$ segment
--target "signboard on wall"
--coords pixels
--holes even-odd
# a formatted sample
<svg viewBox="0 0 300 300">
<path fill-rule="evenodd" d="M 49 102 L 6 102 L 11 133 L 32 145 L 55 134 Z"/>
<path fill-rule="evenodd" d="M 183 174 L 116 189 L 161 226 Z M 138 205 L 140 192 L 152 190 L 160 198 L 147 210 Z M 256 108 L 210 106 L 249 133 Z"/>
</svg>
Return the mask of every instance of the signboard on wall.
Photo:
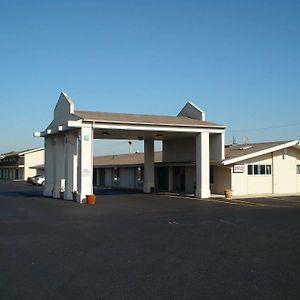
<svg viewBox="0 0 300 300">
<path fill-rule="evenodd" d="M 82 171 L 82 175 L 85 176 L 90 176 L 92 174 L 92 170 L 89 168 L 84 168 Z"/>
<path fill-rule="evenodd" d="M 233 172 L 236 173 L 244 173 L 245 171 L 245 165 L 234 165 L 233 168 Z"/>
</svg>

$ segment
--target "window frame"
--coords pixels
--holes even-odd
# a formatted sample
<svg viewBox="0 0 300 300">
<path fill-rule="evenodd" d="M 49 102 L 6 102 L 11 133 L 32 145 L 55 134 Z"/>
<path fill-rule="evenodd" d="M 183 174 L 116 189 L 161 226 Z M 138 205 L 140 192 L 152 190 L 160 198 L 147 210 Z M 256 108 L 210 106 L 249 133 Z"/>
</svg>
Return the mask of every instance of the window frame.
<svg viewBox="0 0 300 300">
<path fill-rule="evenodd" d="M 254 176 L 260 175 L 264 176 L 268 175 L 272 175 L 272 165 L 270 164 L 248 164 L 247 171 L 247 175 L 256 175 Z"/>
</svg>

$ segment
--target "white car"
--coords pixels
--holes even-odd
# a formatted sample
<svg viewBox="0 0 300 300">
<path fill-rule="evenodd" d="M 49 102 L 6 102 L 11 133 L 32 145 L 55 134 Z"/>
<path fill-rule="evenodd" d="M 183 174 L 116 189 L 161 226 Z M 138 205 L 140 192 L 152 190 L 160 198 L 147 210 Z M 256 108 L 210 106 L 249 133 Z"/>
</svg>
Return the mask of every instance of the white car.
<svg viewBox="0 0 300 300">
<path fill-rule="evenodd" d="M 44 185 L 45 183 L 45 176 L 41 175 L 36 177 L 33 179 L 33 184 L 38 185 Z"/>
</svg>

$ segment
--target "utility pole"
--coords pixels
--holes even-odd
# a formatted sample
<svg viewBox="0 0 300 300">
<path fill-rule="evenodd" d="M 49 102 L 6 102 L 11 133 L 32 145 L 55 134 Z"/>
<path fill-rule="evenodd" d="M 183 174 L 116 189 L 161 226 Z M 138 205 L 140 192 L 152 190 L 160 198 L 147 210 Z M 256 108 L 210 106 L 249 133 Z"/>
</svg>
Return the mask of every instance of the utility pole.
<svg viewBox="0 0 300 300">
<path fill-rule="evenodd" d="M 131 153 L 131 149 L 132 143 L 131 141 L 128 141 L 129 147 L 129 155 Z"/>
</svg>

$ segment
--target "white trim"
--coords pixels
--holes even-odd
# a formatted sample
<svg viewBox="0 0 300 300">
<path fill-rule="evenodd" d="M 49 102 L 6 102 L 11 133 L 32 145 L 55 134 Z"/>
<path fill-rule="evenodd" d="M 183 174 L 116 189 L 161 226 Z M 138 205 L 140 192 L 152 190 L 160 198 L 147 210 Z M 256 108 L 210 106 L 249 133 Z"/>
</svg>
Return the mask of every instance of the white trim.
<svg viewBox="0 0 300 300">
<path fill-rule="evenodd" d="M 224 165 L 227 165 L 242 161 L 249 159 L 266 154 L 287 148 L 297 145 L 299 142 L 296 140 L 293 141 L 272 147 L 259 151 L 255 152 L 250 154 L 244 155 L 237 157 L 231 159 L 225 160 L 221 163 Z"/>
<path fill-rule="evenodd" d="M 41 137 L 41 132 L 39 131 L 35 131 L 34 133 L 33 131 L 33 136 L 36 137 Z"/>
<path fill-rule="evenodd" d="M 226 126 L 214 124 L 188 124 L 180 124 L 158 123 L 142 122 L 128 121 L 108 120 L 103 120 L 87 119 L 83 118 L 79 121 L 88 122 L 98 123 L 117 124 L 135 125 L 139 125 L 139 126 L 143 125 L 156 126 L 167 126 L 174 127 L 174 126 L 198 128 L 220 128 L 224 129 L 227 127 Z M 77 114 L 74 114 L 78 117 L 80 117 L 76 115 Z"/>
<path fill-rule="evenodd" d="M 71 129 L 71 127 L 64 125 L 60 125 L 56 127 L 58 128 L 49 128 L 44 131 L 38 132 L 34 132 L 34 137 L 44 137 L 55 134 L 66 131 Z M 91 127 L 91 125 L 87 126 L 81 126 L 77 128 L 84 127 Z"/>
<path fill-rule="evenodd" d="M 38 148 L 32 149 L 28 151 L 25 151 L 18 154 L 21 155 L 22 155 L 31 153 L 39 151 L 44 150 L 44 147 L 40 147 Z"/>
<path fill-rule="evenodd" d="M 221 133 L 225 132 L 225 129 L 205 128 L 197 128 L 193 127 L 189 128 L 184 127 L 184 128 L 172 126 L 167 126 L 169 127 L 163 126 L 142 126 L 134 125 L 136 126 L 130 125 L 126 125 L 104 124 L 93 124 L 93 128 L 96 129 L 118 129 L 134 131 L 153 131 L 174 132 L 183 132 L 198 133 L 202 132 L 217 133 Z M 79 123 L 76 121 L 68 121 L 68 126 L 74 128 L 87 127 L 92 126 L 89 124 Z"/>
</svg>

